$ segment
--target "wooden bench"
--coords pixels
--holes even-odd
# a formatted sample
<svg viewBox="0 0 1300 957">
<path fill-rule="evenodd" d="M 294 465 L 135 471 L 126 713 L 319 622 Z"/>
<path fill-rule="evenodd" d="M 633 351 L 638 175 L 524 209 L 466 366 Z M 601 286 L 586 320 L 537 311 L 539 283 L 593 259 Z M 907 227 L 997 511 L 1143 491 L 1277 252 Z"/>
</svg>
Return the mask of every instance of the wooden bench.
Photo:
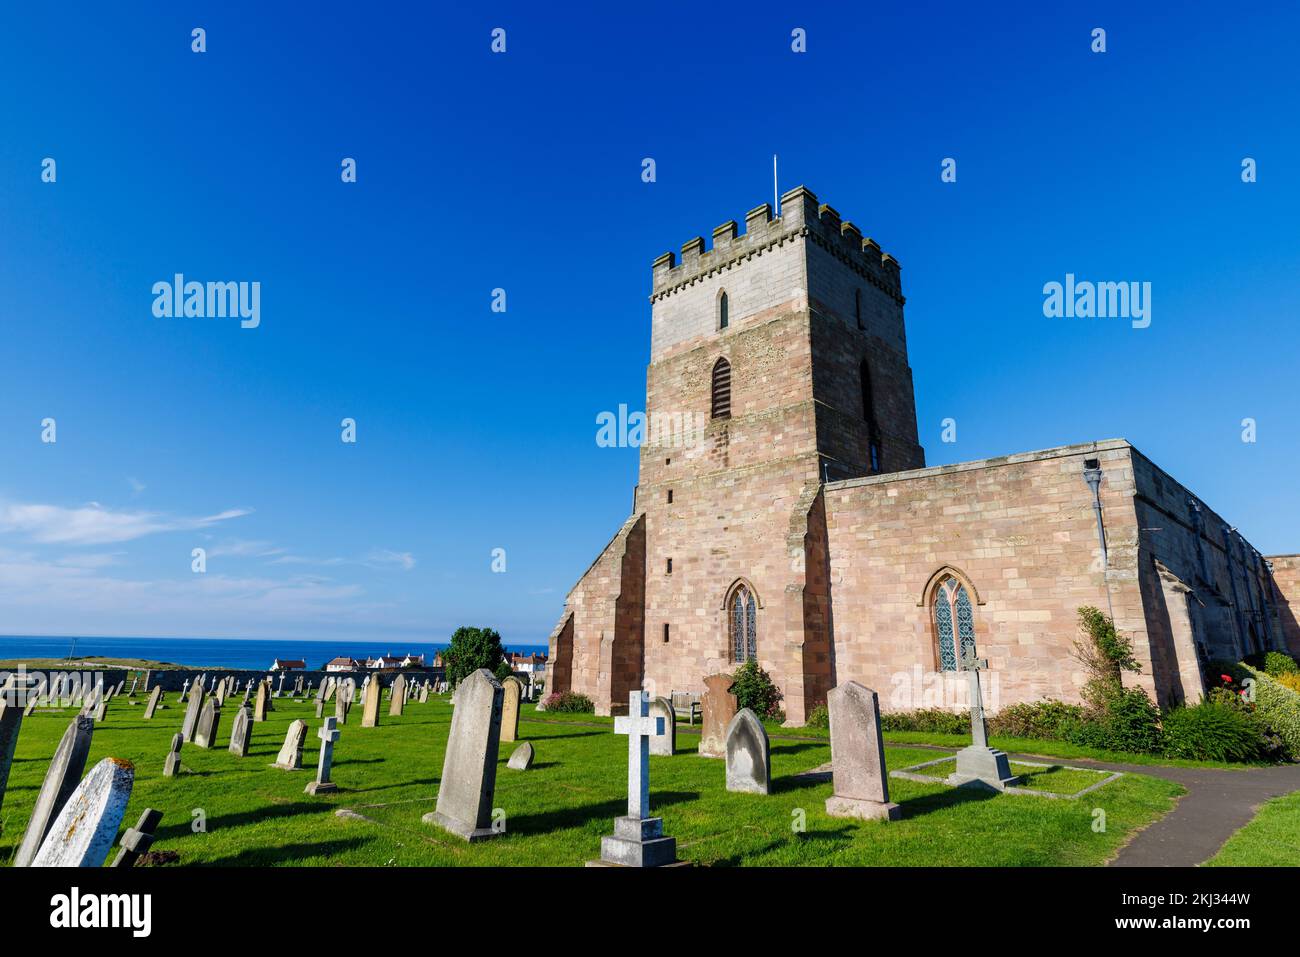
<svg viewBox="0 0 1300 957">
<path fill-rule="evenodd" d="M 686 717 L 690 726 L 694 726 L 697 718 L 702 718 L 702 706 L 699 694 L 690 692 L 673 692 L 669 695 L 675 718 Z"/>
</svg>

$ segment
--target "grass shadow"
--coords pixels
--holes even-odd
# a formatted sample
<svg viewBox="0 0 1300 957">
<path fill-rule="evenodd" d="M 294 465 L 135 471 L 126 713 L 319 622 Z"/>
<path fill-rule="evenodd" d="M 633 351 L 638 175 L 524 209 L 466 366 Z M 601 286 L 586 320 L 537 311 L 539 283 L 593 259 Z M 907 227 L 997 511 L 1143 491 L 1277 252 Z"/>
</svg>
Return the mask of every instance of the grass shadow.
<svg viewBox="0 0 1300 957">
<path fill-rule="evenodd" d="M 206 818 L 206 826 L 209 831 L 225 828 L 231 828 L 265 822 L 270 819 L 299 816 L 297 815 L 319 813 L 330 810 L 329 806 L 316 803 L 299 802 L 284 804 L 270 804 L 242 812 Z M 184 820 L 174 824 L 161 826 L 156 832 L 156 840 L 186 836 L 192 832 L 191 820 Z"/>
<path fill-rule="evenodd" d="M 564 808 L 538 813 L 513 816 L 509 820 L 510 832 L 516 834 L 543 834 L 558 830 L 579 829 L 596 820 L 607 821 L 612 832 L 613 818 L 627 814 L 627 799 L 620 798 L 581 806 Z M 656 792 L 652 795 L 655 812 L 664 807 L 698 799 L 699 792 Z"/>
<path fill-rule="evenodd" d="M 320 842 L 312 844 L 302 843 L 284 845 L 272 848 L 259 848 L 246 850 L 234 855 L 204 862 L 196 862 L 196 866 L 231 867 L 263 866 L 270 863 L 293 862 L 312 856 L 335 857 L 347 852 L 356 850 L 371 842 L 367 839 L 359 838 L 344 839 Z"/>
</svg>

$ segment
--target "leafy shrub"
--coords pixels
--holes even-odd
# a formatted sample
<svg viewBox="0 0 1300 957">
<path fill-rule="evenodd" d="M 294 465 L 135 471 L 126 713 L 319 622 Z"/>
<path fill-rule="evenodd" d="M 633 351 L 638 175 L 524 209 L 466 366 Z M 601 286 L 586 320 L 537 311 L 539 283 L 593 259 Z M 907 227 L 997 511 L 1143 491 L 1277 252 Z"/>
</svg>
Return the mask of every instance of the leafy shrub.
<svg viewBox="0 0 1300 957">
<path fill-rule="evenodd" d="M 570 713 L 594 713 L 594 704 L 590 698 L 580 693 L 567 691 L 552 694 L 545 699 L 544 710 L 549 712 Z"/>
<path fill-rule="evenodd" d="M 1300 673 L 1290 673 L 1277 676 L 1276 681 L 1283 686 L 1299 694 L 1300 694 Z"/>
<path fill-rule="evenodd" d="M 1286 673 L 1275 679 L 1264 673 L 1244 665 L 1240 667 L 1247 673 L 1242 677 L 1254 679 L 1249 693 L 1244 696 L 1253 707 L 1253 713 L 1266 732 L 1277 736 L 1287 752 L 1293 755 L 1300 755 L 1300 674 Z"/>
<path fill-rule="evenodd" d="M 1256 760 L 1264 755 L 1264 747 L 1259 726 L 1246 710 L 1232 701 L 1233 693 L 1215 693 L 1197 705 L 1176 707 L 1165 713 L 1163 724 L 1164 753 L 1172 757 L 1200 760 L 1239 761 Z"/>
<path fill-rule="evenodd" d="M 1045 739 L 1058 739 L 1062 737 L 1061 726 L 1067 719 L 1082 720 L 1084 716 L 1084 707 L 1050 699 L 1037 702 L 1015 704 L 1003 708 L 988 719 L 989 734 L 1000 736 Z"/>
<path fill-rule="evenodd" d="M 1262 670 L 1268 675 L 1275 678 L 1288 674 L 1295 674 L 1300 673 L 1300 665 L 1290 656 L 1282 652 L 1270 651 L 1264 655 Z"/>
<path fill-rule="evenodd" d="M 1058 727 L 1058 732 L 1063 739 L 1073 744 L 1106 750 L 1142 753 L 1158 753 L 1161 749 L 1160 711 L 1141 688 L 1122 689 L 1111 698 L 1107 710 L 1101 713 L 1088 712 L 1066 715 Z"/>
<path fill-rule="evenodd" d="M 498 681 L 503 681 L 513 675 L 513 670 L 509 662 L 503 659 L 494 670 L 494 674 Z"/>
<path fill-rule="evenodd" d="M 737 698 L 738 708 L 748 708 L 761 718 L 774 718 L 779 712 L 779 706 L 783 696 L 766 671 L 759 667 L 756 660 L 749 659 L 735 673 L 731 691 Z"/>
<path fill-rule="evenodd" d="M 495 673 L 498 666 L 502 663 L 504 656 L 500 635 L 494 629 L 462 626 L 455 631 L 451 637 L 449 646 L 442 654 L 445 667 L 446 679 L 452 687 L 458 686 L 461 681 L 476 670 L 484 668 Z"/>
<path fill-rule="evenodd" d="M 829 713 L 827 705 L 818 705 L 809 712 L 804 725 L 809 728 L 825 729 L 829 729 Z"/>
<path fill-rule="evenodd" d="M 881 728 L 886 731 L 910 731 L 953 734 L 971 734 L 970 717 L 968 712 L 956 713 L 937 708 L 929 708 L 910 711 L 881 714 Z"/>
<path fill-rule="evenodd" d="M 1131 640 L 1118 633 L 1111 618 L 1093 606 L 1083 606 L 1078 609 L 1078 623 L 1084 635 L 1074 642 L 1074 656 L 1088 673 L 1088 678 L 1081 690 L 1081 695 L 1095 716 L 1106 710 L 1111 698 L 1122 691 L 1122 678 L 1124 671 L 1141 672 L 1141 667 L 1135 658 Z"/>
</svg>

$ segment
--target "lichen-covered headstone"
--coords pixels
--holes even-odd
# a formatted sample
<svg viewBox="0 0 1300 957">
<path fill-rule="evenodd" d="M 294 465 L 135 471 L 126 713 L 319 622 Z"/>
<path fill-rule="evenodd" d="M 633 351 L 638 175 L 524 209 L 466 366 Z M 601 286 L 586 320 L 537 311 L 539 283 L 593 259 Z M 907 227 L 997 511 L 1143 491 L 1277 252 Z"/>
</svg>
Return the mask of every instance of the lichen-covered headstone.
<svg viewBox="0 0 1300 957">
<path fill-rule="evenodd" d="M 269 703 L 269 687 L 266 683 L 259 682 L 257 688 L 253 714 L 253 720 L 260 723 L 265 721 Z"/>
<path fill-rule="evenodd" d="M 363 716 L 361 724 L 361 728 L 369 728 L 378 727 L 380 722 L 380 705 L 382 698 L 382 689 L 378 677 L 373 677 L 367 686 L 363 698 Z"/>
<path fill-rule="evenodd" d="M 826 800 L 826 810 L 829 816 L 894 820 L 901 818 L 901 808 L 890 801 L 877 693 L 854 681 L 848 681 L 829 692 L 827 703 L 830 719 L 830 735 L 832 758 L 833 795 Z"/>
<path fill-rule="evenodd" d="M 302 753 L 307 730 L 307 726 L 305 722 L 299 719 L 292 722 L 288 729 L 284 743 L 273 766 L 285 770 L 302 770 Z"/>
<path fill-rule="evenodd" d="M 766 731 L 755 713 L 751 709 L 743 708 L 733 718 L 726 733 L 726 789 L 730 791 L 763 794 L 770 794 L 770 745 Z"/>
<path fill-rule="evenodd" d="M 83 773 L 93 737 L 94 723 L 88 716 L 77 715 L 66 730 L 52 758 L 28 821 L 27 827 L 14 859 L 14 866 L 29 866 L 57 817 L 78 785 Z"/>
<path fill-rule="evenodd" d="M 512 742 L 517 740 L 520 704 L 523 688 L 522 682 L 510 675 L 502 682 L 503 694 L 501 729 L 501 740 Z"/>
<path fill-rule="evenodd" d="M 130 762 L 109 756 L 98 763 L 75 790 L 58 816 L 32 862 L 32 867 L 101 867 L 111 849 L 129 800 L 134 780 L 134 769 Z"/>
<path fill-rule="evenodd" d="M 492 837 L 497 833 L 492 827 L 492 811 L 499 743 L 503 692 L 502 686 L 488 669 L 478 669 L 459 683 L 439 787 L 436 809 L 422 818 L 426 823 L 435 824 L 468 841 L 477 841 Z"/>
<path fill-rule="evenodd" d="M 390 700 L 389 717 L 401 716 L 404 712 L 404 708 L 407 697 L 407 681 L 404 675 L 399 674 L 393 681 L 390 691 Z"/>
</svg>

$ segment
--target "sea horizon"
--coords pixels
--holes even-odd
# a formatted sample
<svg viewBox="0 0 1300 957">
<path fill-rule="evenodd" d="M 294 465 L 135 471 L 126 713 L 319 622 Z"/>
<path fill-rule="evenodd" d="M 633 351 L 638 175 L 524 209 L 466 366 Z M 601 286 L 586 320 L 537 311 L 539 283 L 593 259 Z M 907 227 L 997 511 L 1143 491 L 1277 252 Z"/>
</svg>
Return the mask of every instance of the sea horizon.
<svg viewBox="0 0 1300 957">
<path fill-rule="evenodd" d="M 266 670 L 276 658 L 303 659 L 309 670 L 319 670 L 328 661 L 339 656 L 362 657 L 381 653 L 397 655 L 424 654 L 427 661 L 449 644 L 445 641 L 420 641 L 401 643 L 381 640 L 217 638 L 186 637 L 178 638 L 87 636 L 44 636 L 0 635 L 0 660 L 45 659 L 65 659 L 75 654 L 76 658 L 135 658 L 170 664 L 243 670 Z M 547 649 L 546 643 L 502 642 L 507 651 L 527 652 Z"/>
</svg>

